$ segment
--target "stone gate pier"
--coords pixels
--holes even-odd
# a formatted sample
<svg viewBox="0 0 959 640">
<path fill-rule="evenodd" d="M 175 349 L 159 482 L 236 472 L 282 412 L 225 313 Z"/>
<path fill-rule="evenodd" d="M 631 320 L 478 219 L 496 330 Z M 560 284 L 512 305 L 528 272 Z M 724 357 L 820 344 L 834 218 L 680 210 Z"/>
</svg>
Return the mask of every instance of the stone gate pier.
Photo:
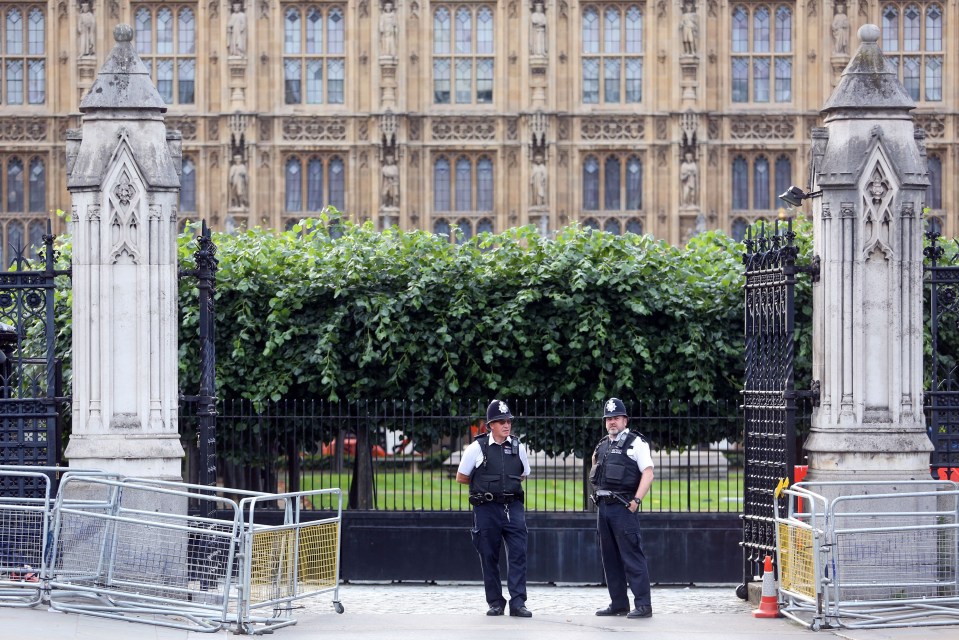
<svg viewBox="0 0 959 640">
<path fill-rule="evenodd" d="M 115 45 L 81 103 L 82 129 L 68 132 L 68 188 L 72 196 L 73 270 L 73 431 L 65 453 L 72 467 L 100 469 L 141 477 L 180 480 L 183 451 L 178 435 L 177 282 L 176 228 L 181 152 L 180 133 L 166 130 L 163 118 L 166 107 L 134 49 L 132 27 L 121 24 L 114 29 Z"/>
</svg>

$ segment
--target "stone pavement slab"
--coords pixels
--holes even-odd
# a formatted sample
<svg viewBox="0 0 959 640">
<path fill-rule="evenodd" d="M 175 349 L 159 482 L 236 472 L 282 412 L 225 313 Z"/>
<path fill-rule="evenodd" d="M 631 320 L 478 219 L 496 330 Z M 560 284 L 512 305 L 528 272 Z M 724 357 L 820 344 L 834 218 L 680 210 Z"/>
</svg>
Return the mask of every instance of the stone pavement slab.
<svg viewBox="0 0 959 640">
<path fill-rule="evenodd" d="M 492 635 L 522 640 L 584 640 L 605 634 L 628 634 L 648 640 L 805 640 L 840 638 L 844 640 L 959 640 L 959 626 L 864 630 L 824 630 L 816 633 L 786 619 L 765 620 L 751 617 L 752 606 L 736 598 L 733 585 L 706 587 L 656 587 L 653 591 L 654 616 L 650 619 L 598 618 L 592 612 L 606 605 L 609 597 L 602 586 L 529 585 L 528 605 L 534 613 L 533 619 L 485 616 L 482 585 L 478 584 L 347 584 L 340 587 L 339 598 L 346 610 L 343 614 L 334 613 L 332 592 L 299 602 L 294 615 L 298 624 L 274 631 L 275 640 L 315 640 L 322 638 L 353 640 L 489 640 Z M 25 637 L 42 640 L 224 640 L 235 637 L 231 632 L 201 633 L 100 618 L 52 612 L 44 608 L 20 609 L 0 607 L 0 638 Z"/>
</svg>

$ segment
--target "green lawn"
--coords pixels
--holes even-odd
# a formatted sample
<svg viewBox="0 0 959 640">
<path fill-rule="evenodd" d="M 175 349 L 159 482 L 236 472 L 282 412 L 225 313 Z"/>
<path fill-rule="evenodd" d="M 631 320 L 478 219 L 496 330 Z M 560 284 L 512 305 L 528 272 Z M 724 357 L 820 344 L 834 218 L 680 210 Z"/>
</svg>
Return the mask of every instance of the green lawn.
<svg viewBox="0 0 959 640">
<path fill-rule="evenodd" d="M 392 511 L 425 510 L 467 510 L 471 508 L 467 500 L 468 487 L 456 483 L 445 470 L 415 471 L 392 469 L 375 473 L 375 503 L 378 510 Z M 726 477 L 691 481 L 679 480 L 656 480 L 643 505 L 643 511 L 662 512 L 740 512 L 742 502 L 742 473 L 732 472 Z M 530 478 L 525 484 L 527 510 L 546 511 L 584 511 L 582 481 L 545 478 Z M 350 473 L 317 472 L 304 474 L 301 489 L 305 490 L 340 487 L 345 495 L 349 488 Z M 328 508 L 332 505 L 315 500 L 314 508 Z M 348 499 L 344 494 L 344 509 Z"/>
</svg>

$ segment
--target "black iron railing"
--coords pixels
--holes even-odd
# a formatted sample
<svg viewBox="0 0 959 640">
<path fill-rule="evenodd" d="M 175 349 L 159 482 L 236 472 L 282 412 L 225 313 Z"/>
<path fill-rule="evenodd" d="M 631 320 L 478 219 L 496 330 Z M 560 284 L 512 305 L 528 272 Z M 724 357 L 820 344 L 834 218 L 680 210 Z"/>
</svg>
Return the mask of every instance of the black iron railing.
<svg viewBox="0 0 959 640">
<path fill-rule="evenodd" d="M 404 511 L 434 510 L 449 511 L 469 510 L 465 488 L 455 481 L 455 472 L 463 450 L 482 430 L 487 400 L 422 403 L 399 401 L 328 402 L 317 400 L 288 400 L 256 404 L 241 399 L 217 402 L 217 445 L 219 481 L 222 486 L 258 490 L 300 490 L 338 487 L 350 491 L 350 508 Z M 743 418 L 735 404 L 692 405 L 674 402 L 627 403 L 632 417 L 630 427 L 645 434 L 652 444 L 656 481 L 642 509 L 657 512 L 738 512 L 742 511 L 743 453 L 736 441 Z M 515 417 L 513 429 L 529 447 L 532 472 L 526 483 L 527 509 L 552 512 L 589 510 L 587 475 L 594 446 L 604 434 L 601 403 L 508 400 Z M 183 425 L 193 425 L 188 415 L 193 405 L 183 405 Z M 322 509 L 329 505 L 310 503 L 304 507 Z M 183 438 L 192 440 L 196 433 L 185 433 Z M 196 459 L 190 463 L 196 478 Z"/>
</svg>

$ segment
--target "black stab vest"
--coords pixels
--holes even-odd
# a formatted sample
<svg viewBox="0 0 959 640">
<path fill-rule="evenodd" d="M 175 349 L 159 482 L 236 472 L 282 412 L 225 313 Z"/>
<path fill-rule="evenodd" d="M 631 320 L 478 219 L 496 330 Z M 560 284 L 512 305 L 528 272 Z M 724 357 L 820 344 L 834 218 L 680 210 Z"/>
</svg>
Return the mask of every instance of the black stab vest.
<svg viewBox="0 0 959 640">
<path fill-rule="evenodd" d="M 607 437 L 600 441 L 595 450 L 597 465 L 595 479 L 595 488 L 608 490 L 617 493 L 624 493 L 635 494 L 641 478 L 641 473 L 635 460 L 628 457 L 627 452 L 637 438 L 646 439 L 639 435 L 631 432 L 620 442 L 613 442 Z"/>
<path fill-rule="evenodd" d="M 470 493 L 490 493 L 496 496 L 511 494 L 518 497 L 523 495 L 523 491 L 521 479 L 524 471 L 523 463 L 519 455 L 520 442 L 517 437 L 511 436 L 501 445 L 490 443 L 488 432 L 476 437 L 483 454 L 483 462 L 479 467 L 475 468 L 470 478 Z"/>
</svg>

